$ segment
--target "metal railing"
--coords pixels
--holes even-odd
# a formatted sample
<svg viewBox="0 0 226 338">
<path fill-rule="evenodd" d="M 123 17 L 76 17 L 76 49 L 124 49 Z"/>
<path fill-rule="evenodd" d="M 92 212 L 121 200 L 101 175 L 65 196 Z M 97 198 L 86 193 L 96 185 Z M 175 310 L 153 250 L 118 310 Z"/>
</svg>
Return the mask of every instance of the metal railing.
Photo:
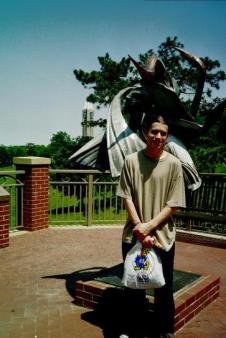
<svg viewBox="0 0 226 338">
<path fill-rule="evenodd" d="M 50 224 L 84 224 L 89 225 L 97 223 L 100 224 L 125 223 L 126 217 L 126 212 L 123 207 L 122 199 L 116 196 L 116 188 L 118 180 L 111 177 L 109 172 L 102 173 L 94 170 L 50 170 L 51 175 L 55 175 L 56 180 L 50 181 L 50 197 L 49 220 Z M 213 233 L 226 235 L 226 174 L 201 174 L 202 182 L 202 186 L 197 190 L 191 193 L 187 194 L 187 208 L 175 217 L 177 226 L 182 229 Z"/>
<path fill-rule="evenodd" d="M 10 196 L 10 231 L 13 231 L 18 230 L 23 228 L 23 196 L 24 184 L 20 181 L 18 177 L 23 174 L 24 174 L 24 170 L 15 170 L 13 171 L 0 171 L 0 185 L 1 185 L 9 192 Z"/>
<path fill-rule="evenodd" d="M 178 211 L 176 217 L 177 226 L 187 230 L 192 231 L 206 232 L 215 234 L 226 235 L 226 174 L 218 174 L 204 173 L 200 175 L 202 179 L 202 183 L 201 187 L 193 192 L 187 193 L 187 203 L 186 209 Z"/>
<path fill-rule="evenodd" d="M 126 212 L 123 207 L 122 199 L 116 196 L 116 189 L 118 182 L 118 180 L 111 177 L 109 172 L 102 173 L 96 170 L 50 170 L 49 209 L 49 224 L 83 224 L 87 225 L 96 224 L 111 224 L 124 223 L 126 218 Z"/>
<path fill-rule="evenodd" d="M 49 191 L 49 224 L 54 225 L 79 224 L 83 225 L 100 224 L 124 224 L 127 216 L 123 206 L 122 199 L 116 196 L 116 188 L 118 183 L 118 179 L 113 179 L 108 171 L 103 173 L 96 170 L 50 170 L 49 171 L 50 178 Z M 226 235 L 226 174 L 201 174 L 202 182 L 202 186 L 197 190 L 191 193 L 187 197 L 187 208 L 179 212 L 176 216 L 177 227 L 191 231 L 195 231 Z M 10 230 L 18 229 L 23 227 L 23 201 L 24 185 L 20 180 L 20 175 L 24 174 L 23 170 L 18 171 L 0 171 L 0 183 L 10 194 Z"/>
</svg>

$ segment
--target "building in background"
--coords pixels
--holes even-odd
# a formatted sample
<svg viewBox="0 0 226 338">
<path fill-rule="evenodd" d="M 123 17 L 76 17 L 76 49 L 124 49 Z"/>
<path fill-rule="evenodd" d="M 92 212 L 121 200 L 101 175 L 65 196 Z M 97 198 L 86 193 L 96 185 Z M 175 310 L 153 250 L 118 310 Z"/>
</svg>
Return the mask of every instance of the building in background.
<svg viewBox="0 0 226 338">
<path fill-rule="evenodd" d="M 90 102 L 86 101 L 83 108 L 82 113 L 83 114 L 82 119 L 82 136 L 85 137 L 94 137 L 94 124 L 93 126 L 94 118 L 94 110 L 95 112 L 94 105 Z"/>
</svg>

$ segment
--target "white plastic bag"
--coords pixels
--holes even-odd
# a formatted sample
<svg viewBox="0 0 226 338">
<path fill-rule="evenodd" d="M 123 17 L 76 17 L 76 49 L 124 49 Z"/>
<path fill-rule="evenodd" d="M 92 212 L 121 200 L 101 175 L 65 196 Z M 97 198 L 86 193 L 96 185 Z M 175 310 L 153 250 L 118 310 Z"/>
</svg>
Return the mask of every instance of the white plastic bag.
<svg viewBox="0 0 226 338">
<path fill-rule="evenodd" d="M 146 289 L 159 288 L 165 285 L 165 280 L 163 275 L 162 266 L 161 260 L 159 256 L 153 248 L 143 248 L 140 242 L 137 242 L 127 254 L 124 264 L 124 271 L 122 280 L 122 284 L 127 287 L 134 289 Z"/>
</svg>

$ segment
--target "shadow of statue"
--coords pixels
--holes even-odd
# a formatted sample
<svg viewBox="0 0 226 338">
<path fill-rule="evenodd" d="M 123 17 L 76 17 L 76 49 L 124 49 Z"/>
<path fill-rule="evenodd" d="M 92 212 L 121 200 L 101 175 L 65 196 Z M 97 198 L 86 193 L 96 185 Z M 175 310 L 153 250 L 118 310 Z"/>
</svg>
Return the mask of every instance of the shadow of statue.
<svg viewBox="0 0 226 338">
<path fill-rule="evenodd" d="M 93 268 L 88 268 L 79 270 L 68 274 L 51 275 L 40 277 L 43 279 L 51 278 L 54 279 L 60 279 L 65 280 L 65 284 L 67 292 L 69 293 L 72 298 L 75 298 L 76 284 L 77 281 L 85 281 L 92 280 L 101 276 L 104 272 L 108 270 L 108 268 L 104 267 L 91 267 Z"/>
</svg>

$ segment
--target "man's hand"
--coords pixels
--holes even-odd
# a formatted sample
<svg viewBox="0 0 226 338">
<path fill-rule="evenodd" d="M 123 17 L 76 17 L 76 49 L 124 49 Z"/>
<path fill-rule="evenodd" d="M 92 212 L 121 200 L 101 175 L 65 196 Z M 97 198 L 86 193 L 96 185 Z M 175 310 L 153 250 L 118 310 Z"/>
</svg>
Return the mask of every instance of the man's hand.
<svg viewBox="0 0 226 338">
<path fill-rule="evenodd" d="M 149 248 L 153 246 L 155 244 L 156 238 L 157 237 L 153 236 L 147 235 L 149 236 L 146 236 L 142 242 L 142 246 L 145 247 Z"/>
<path fill-rule="evenodd" d="M 146 236 L 148 236 L 150 232 L 150 227 L 148 223 L 141 223 L 137 224 L 134 228 L 133 231 L 137 239 L 142 243 Z"/>
<path fill-rule="evenodd" d="M 159 214 L 158 214 L 153 218 L 149 221 L 145 223 L 139 223 L 135 226 L 133 231 L 138 240 L 142 243 L 142 242 L 146 236 L 153 233 L 157 227 L 171 217 L 171 216 L 176 210 L 176 208 L 172 207 L 165 206 L 160 212 Z"/>
<path fill-rule="evenodd" d="M 155 236 L 147 235 L 149 236 L 146 236 L 142 243 L 142 246 L 145 247 L 149 248 L 153 246 L 155 246 L 159 248 L 162 248 L 162 246 Z"/>
</svg>

